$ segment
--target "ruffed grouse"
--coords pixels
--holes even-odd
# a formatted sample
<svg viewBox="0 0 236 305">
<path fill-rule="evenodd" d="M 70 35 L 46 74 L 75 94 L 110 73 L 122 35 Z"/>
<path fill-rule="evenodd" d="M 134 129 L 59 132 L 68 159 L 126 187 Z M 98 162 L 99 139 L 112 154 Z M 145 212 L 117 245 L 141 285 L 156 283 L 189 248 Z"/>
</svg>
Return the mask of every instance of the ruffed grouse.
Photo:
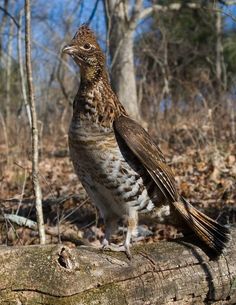
<svg viewBox="0 0 236 305">
<path fill-rule="evenodd" d="M 63 51 L 71 56 L 80 68 L 81 74 L 81 83 L 73 105 L 73 116 L 69 131 L 69 145 L 71 158 L 76 172 L 83 185 L 94 204 L 98 207 L 105 223 L 105 237 L 102 245 L 108 246 L 110 235 L 117 229 L 118 221 L 123 220 L 127 227 L 127 232 L 123 247 L 130 258 L 130 240 L 136 233 L 139 212 L 147 212 L 156 207 L 159 220 L 183 227 L 184 230 L 188 229 L 193 232 L 211 249 L 220 254 L 230 237 L 228 229 L 196 209 L 178 193 L 173 174 L 162 153 L 146 131 L 137 123 L 130 118 L 111 88 L 107 74 L 104 55 L 98 44 L 94 34 L 87 25 L 82 25 L 77 31 L 70 44 L 64 47 Z"/>
</svg>

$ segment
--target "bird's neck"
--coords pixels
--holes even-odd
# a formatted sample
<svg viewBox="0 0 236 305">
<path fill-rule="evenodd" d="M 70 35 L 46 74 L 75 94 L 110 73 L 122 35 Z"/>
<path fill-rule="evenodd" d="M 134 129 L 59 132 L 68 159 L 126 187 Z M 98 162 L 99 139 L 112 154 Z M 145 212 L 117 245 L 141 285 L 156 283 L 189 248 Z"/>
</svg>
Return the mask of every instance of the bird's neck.
<svg viewBox="0 0 236 305">
<path fill-rule="evenodd" d="M 81 75 L 81 85 L 85 87 L 90 87 L 96 84 L 101 78 L 105 81 L 108 81 L 108 77 L 106 69 L 105 69 L 102 67 L 97 67 L 89 66 L 83 67 L 83 65 L 80 69 Z"/>
<path fill-rule="evenodd" d="M 126 112 L 124 108 L 113 91 L 110 85 L 106 70 L 102 70 L 95 73 L 87 71 L 81 71 L 81 82 L 80 87 L 76 96 L 73 107 L 74 115 L 79 115 L 80 120 L 86 121 L 90 124 L 96 125 L 102 128 L 112 128 L 114 120 L 121 115 L 126 115 Z"/>
</svg>

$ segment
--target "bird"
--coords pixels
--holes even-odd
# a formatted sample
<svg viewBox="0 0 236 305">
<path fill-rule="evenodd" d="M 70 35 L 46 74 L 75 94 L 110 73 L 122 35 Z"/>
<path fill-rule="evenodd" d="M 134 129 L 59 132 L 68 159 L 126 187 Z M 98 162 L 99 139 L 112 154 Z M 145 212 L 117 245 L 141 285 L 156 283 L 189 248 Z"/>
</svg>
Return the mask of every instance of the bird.
<svg viewBox="0 0 236 305">
<path fill-rule="evenodd" d="M 105 231 L 102 248 L 111 248 L 110 237 L 117 230 L 120 220 L 127 228 L 123 245 L 116 248 L 127 253 L 128 259 L 132 257 L 130 249 L 131 242 L 137 234 L 138 218 L 139 213 L 148 213 L 155 209 L 156 221 L 171 224 L 179 228 L 184 232 L 192 233 L 194 239 L 201 240 L 204 245 L 218 255 L 222 253 L 230 239 L 230 230 L 194 207 L 187 199 L 182 196 L 178 190 L 174 175 L 171 168 L 167 163 L 163 154 L 158 146 L 144 128 L 129 116 L 127 112 L 112 89 L 109 79 L 105 56 L 98 42 L 95 34 L 87 24 L 82 24 L 78 29 L 70 42 L 61 51 L 71 56 L 80 69 L 80 81 L 79 88 L 73 103 L 73 113 L 69 129 L 68 138 L 70 156 L 76 173 L 92 202 L 98 209 L 104 221 Z"/>
</svg>

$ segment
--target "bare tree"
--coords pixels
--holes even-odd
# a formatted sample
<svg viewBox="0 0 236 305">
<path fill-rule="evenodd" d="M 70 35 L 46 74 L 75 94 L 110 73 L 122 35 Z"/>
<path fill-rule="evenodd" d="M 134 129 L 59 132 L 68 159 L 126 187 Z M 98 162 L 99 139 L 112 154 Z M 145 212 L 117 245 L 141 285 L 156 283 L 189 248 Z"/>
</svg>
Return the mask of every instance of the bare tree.
<svg viewBox="0 0 236 305">
<path fill-rule="evenodd" d="M 221 91 L 222 89 L 225 90 L 227 85 L 226 81 L 226 77 L 224 61 L 223 47 L 222 38 L 222 14 L 221 10 L 216 10 L 216 25 L 215 23 L 216 29 L 216 75 L 218 86 L 218 90 Z"/>
<path fill-rule="evenodd" d="M 131 116 L 137 119 L 139 117 L 139 113 L 137 99 L 136 85 L 134 64 L 133 41 L 133 36 L 139 11 L 135 8 L 132 13 L 128 14 L 130 8 L 128 0 L 119 1 L 113 0 L 104 0 L 107 21 L 108 35 L 108 45 L 111 58 L 111 79 L 112 85 L 117 94 Z M 137 1 L 139 5 L 139 0 Z"/>
<path fill-rule="evenodd" d="M 182 5 L 181 3 L 174 3 L 166 5 L 153 4 L 150 7 L 144 8 L 142 0 L 128 1 L 130 0 L 123 0 L 119 1 L 115 0 L 104 0 L 105 11 L 108 31 L 108 37 L 107 42 L 111 59 L 111 79 L 112 85 L 117 94 L 131 116 L 137 119 L 139 118 L 139 113 L 137 97 L 134 60 L 134 54 L 133 50 L 134 42 L 134 33 L 139 21 L 148 17 L 153 13 L 162 12 L 169 10 L 175 10 L 177 11 L 181 9 Z M 186 6 L 193 9 L 197 9 L 201 5 L 194 3 L 187 3 Z"/>
<path fill-rule="evenodd" d="M 43 216 L 42 203 L 42 194 L 40 185 L 39 181 L 38 156 L 38 135 L 37 116 L 35 104 L 35 96 L 34 91 L 32 71 L 31 58 L 31 17 L 30 0 L 25 0 L 25 26 L 26 30 L 25 33 L 26 65 L 27 79 L 29 95 L 29 100 L 32 122 L 32 126 L 31 130 L 32 134 L 32 177 L 35 196 L 36 204 L 36 210 L 38 227 L 40 242 L 41 244 L 45 244 L 45 233 Z"/>
</svg>

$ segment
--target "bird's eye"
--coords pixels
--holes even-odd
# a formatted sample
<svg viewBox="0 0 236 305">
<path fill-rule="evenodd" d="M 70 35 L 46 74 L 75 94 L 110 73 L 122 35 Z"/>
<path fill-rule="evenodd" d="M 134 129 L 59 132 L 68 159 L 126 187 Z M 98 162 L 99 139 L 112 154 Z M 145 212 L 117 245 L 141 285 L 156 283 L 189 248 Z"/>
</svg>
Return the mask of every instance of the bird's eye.
<svg viewBox="0 0 236 305">
<path fill-rule="evenodd" d="M 85 43 L 83 47 L 84 49 L 89 50 L 91 47 L 92 46 L 88 43 Z"/>
</svg>

